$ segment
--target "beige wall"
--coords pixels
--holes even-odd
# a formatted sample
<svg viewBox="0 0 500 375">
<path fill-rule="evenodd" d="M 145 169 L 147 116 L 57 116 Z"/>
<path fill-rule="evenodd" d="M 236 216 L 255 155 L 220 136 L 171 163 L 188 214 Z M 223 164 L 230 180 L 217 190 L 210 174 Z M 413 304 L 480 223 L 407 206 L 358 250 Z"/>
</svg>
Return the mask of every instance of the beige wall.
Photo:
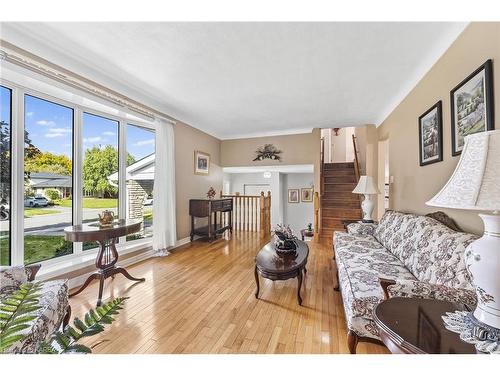
<svg viewBox="0 0 500 375">
<path fill-rule="evenodd" d="M 378 129 L 378 136 L 381 140 L 389 138 L 390 175 L 394 177 L 394 183 L 391 187 L 390 207 L 394 209 L 419 213 L 425 213 L 437 210 L 437 208 L 425 206 L 425 202 L 438 192 L 451 175 L 459 159 L 451 156 L 450 91 L 467 76 L 488 59 L 492 58 L 494 67 L 494 90 L 497 99 L 500 94 L 500 59 L 500 23 L 471 23 L 427 74 L 389 116 Z M 418 117 L 439 100 L 442 100 L 443 107 L 444 161 L 423 167 L 419 167 Z M 476 213 L 452 209 L 444 210 L 465 230 L 477 233 L 482 231 L 482 224 Z M 495 110 L 498 119 L 500 112 L 500 101 L 495 98 Z"/>
<path fill-rule="evenodd" d="M 206 194 L 211 186 L 219 193 L 222 189 L 222 171 L 220 159 L 220 147 L 221 141 L 216 138 L 185 124 L 179 122 L 174 126 L 175 136 L 176 181 L 176 196 L 177 238 L 182 239 L 188 236 L 190 232 L 189 199 L 194 198 L 206 198 Z M 194 175 L 194 150 L 202 151 L 211 155 L 210 172 L 208 176 Z"/>
<path fill-rule="evenodd" d="M 266 137 L 261 137 L 241 139 L 225 140 L 221 141 L 221 165 L 224 167 L 237 166 L 257 166 L 282 165 L 313 164 L 315 173 L 315 186 L 319 188 L 320 140 L 320 129 L 314 129 L 311 133 L 303 134 Z M 253 161 L 255 157 L 255 151 L 265 144 L 272 144 L 282 151 L 282 161 L 269 160 Z"/>
<path fill-rule="evenodd" d="M 361 175 L 367 175 L 376 177 L 377 173 L 377 147 L 378 139 L 377 130 L 374 125 L 364 125 L 366 126 L 354 127 L 354 134 L 356 138 L 356 142 Z"/>
</svg>

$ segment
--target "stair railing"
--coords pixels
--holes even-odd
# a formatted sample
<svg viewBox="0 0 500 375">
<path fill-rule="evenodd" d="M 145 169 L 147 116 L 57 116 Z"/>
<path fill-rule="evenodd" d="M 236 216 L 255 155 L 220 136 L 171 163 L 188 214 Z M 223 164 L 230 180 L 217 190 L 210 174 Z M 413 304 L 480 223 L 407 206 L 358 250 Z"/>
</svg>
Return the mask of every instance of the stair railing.
<svg viewBox="0 0 500 375">
<path fill-rule="evenodd" d="M 271 194 L 268 190 L 267 197 L 263 191 L 260 195 L 240 195 L 239 193 L 231 194 L 226 194 L 220 193 L 221 198 L 232 198 L 233 202 L 233 209 L 232 220 L 233 230 L 238 231 L 249 231 L 265 233 L 271 233 L 271 227 L 270 215 L 271 205 Z M 229 219 L 229 215 L 223 215 L 223 224 L 226 224 Z"/>
<path fill-rule="evenodd" d="M 320 144 L 320 195 L 322 195 L 324 190 L 324 169 L 325 145 L 324 137 L 321 137 Z"/>
<path fill-rule="evenodd" d="M 356 137 L 353 133 L 352 135 L 352 139 L 354 152 L 355 159 L 354 160 L 354 167 L 355 171 L 356 181 L 359 181 L 360 175 L 360 168 L 359 163 L 357 146 Z"/>
</svg>

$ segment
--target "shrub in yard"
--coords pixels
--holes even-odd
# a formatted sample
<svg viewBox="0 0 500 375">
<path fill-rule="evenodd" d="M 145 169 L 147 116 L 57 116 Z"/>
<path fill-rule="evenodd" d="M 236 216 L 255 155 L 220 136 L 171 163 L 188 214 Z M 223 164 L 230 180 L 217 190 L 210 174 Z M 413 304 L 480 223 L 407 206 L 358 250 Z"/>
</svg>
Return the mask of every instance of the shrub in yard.
<svg viewBox="0 0 500 375">
<path fill-rule="evenodd" d="M 46 189 L 45 191 L 45 195 L 48 199 L 52 201 L 57 200 L 61 198 L 59 191 L 55 189 Z"/>
</svg>

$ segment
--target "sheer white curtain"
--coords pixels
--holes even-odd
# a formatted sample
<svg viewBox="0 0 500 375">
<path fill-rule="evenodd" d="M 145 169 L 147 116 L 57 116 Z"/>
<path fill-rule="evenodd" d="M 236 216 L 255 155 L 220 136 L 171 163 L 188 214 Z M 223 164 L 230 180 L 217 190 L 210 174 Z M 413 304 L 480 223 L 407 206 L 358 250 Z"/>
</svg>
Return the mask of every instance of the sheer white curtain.
<svg viewBox="0 0 500 375">
<path fill-rule="evenodd" d="M 153 193 L 153 250 L 160 256 L 169 255 L 168 248 L 175 245 L 176 241 L 175 177 L 174 125 L 170 122 L 162 119 L 157 119 L 156 134 L 155 157 L 155 173 Z"/>
</svg>

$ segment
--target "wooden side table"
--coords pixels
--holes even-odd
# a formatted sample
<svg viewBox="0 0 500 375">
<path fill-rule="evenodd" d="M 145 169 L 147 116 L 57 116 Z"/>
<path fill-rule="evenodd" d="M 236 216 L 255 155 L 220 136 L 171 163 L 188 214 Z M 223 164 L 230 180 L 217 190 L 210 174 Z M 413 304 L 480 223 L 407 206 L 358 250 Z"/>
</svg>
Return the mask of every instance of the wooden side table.
<svg viewBox="0 0 500 375">
<path fill-rule="evenodd" d="M 312 238 L 310 237 L 314 237 L 314 231 L 310 231 L 306 229 L 303 229 L 300 231 L 301 235 L 301 240 L 304 241 L 305 241 L 305 237 Z"/>
<path fill-rule="evenodd" d="M 384 301 L 377 305 L 374 311 L 374 320 L 379 330 L 379 334 L 382 340 L 391 353 L 406 354 L 469 354 L 476 353 L 475 347 L 461 340 L 459 335 L 445 328 L 442 316 L 449 312 L 466 309 L 464 305 L 443 301 L 427 299 L 394 297 Z"/>
<path fill-rule="evenodd" d="M 145 278 L 134 278 L 122 267 L 116 266 L 119 256 L 115 245 L 119 238 L 139 231 L 143 220 L 118 220 L 110 226 L 99 226 L 99 224 L 88 224 L 71 226 L 64 228 L 65 236 L 66 241 L 79 242 L 94 241 L 98 243 L 99 247 L 95 263 L 97 271 L 91 274 L 80 288 L 75 292 L 70 294 L 69 297 L 73 297 L 81 292 L 95 279 L 99 279 L 99 291 L 98 295 L 97 306 L 101 306 L 103 289 L 105 279 L 119 273 L 124 275 L 127 279 L 140 282 L 145 281 Z"/>
</svg>

